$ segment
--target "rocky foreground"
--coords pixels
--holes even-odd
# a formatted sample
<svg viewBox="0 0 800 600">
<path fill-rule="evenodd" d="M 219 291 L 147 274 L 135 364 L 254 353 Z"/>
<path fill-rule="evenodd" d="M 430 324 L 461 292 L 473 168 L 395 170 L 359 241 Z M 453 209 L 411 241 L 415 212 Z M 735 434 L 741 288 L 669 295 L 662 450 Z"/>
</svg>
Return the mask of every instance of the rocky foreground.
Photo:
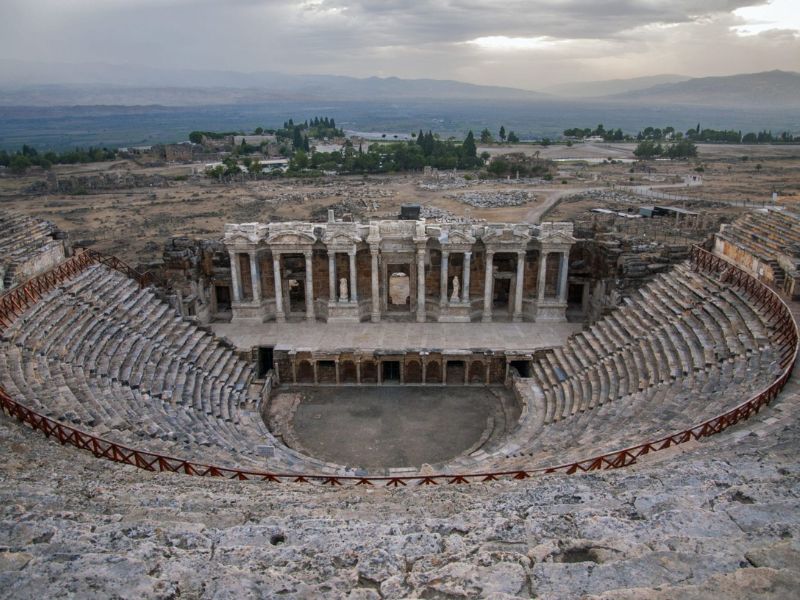
<svg viewBox="0 0 800 600">
<path fill-rule="evenodd" d="M 146 472 L 97 460 L 87 453 L 60 446 L 2 416 L 0 420 L 0 597 L 6 598 L 415 598 L 590 598 L 617 599 L 724 598 L 798 598 L 800 592 L 800 428 L 796 418 L 800 400 L 796 379 L 776 403 L 750 421 L 707 441 L 659 453 L 630 469 L 577 476 L 550 476 L 530 481 L 392 490 L 334 489 L 284 484 L 243 483 Z"/>
</svg>

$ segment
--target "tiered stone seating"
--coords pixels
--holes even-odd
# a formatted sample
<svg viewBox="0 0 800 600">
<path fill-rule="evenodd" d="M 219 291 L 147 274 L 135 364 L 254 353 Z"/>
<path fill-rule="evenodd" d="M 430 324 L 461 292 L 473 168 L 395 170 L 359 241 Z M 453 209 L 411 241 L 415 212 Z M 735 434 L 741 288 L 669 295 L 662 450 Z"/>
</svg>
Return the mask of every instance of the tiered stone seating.
<svg viewBox="0 0 800 600">
<path fill-rule="evenodd" d="M 17 268 L 19 264 L 30 260 L 40 253 L 50 250 L 54 245 L 61 244 L 54 239 L 57 231 L 55 226 L 51 223 L 13 212 L 0 211 L 0 273 L 2 277 L 0 290 L 10 288 L 14 282 Z"/>
<path fill-rule="evenodd" d="M 769 210 L 748 213 L 733 223 L 724 227 L 717 236 L 735 245 L 764 262 L 770 265 L 775 275 L 774 283 L 778 287 L 782 287 L 785 274 L 777 259 L 778 255 L 787 253 L 791 247 L 800 248 L 800 217 L 793 213 L 784 211 Z"/>
<path fill-rule="evenodd" d="M 209 464 L 275 472 L 354 474 L 352 469 L 298 454 L 274 439 L 255 410 L 260 397 L 250 365 L 238 358 L 229 346 L 180 316 L 151 292 L 109 266 L 94 264 L 51 291 L 13 321 L 0 335 L 0 384 L 11 396 L 40 413 L 132 447 Z M 492 436 L 478 451 L 433 468 L 445 472 L 526 469 L 583 459 L 679 431 L 731 409 L 774 380 L 779 369 L 772 325 L 741 290 L 683 264 L 655 279 L 608 316 L 532 363 L 532 376 L 515 382 L 527 401 L 518 424 L 506 437 Z"/>
<path fill-rule="evenodd" d="M 317 470 L 331 469 L 326 463 L 303 458 L 275 441 L 255 410 L 260 390 L 252 384 L 253 374 L 250 365 L 238 358 L 228 345 L 186 320 L 153 294 L 119 272 L 102 265 L 93 265 L 42 298 L 5 330 L 0 339 L 0 384 L 16 399 L 38 412 L 116 441 L 153 452 L 227 466 L 237 465 L 263 469 L 279 466 L 290 469 L 301 463 Z M 265 453 L 273 456 L 269 464 L 260 454 Z"/>
<path fill-rule="evenodd" d="M 566 345 L 544 355 L 532 364 L 532 377 L 520 379 L 516 384 L 528 402 L 518 428 L 506 439 L 471 456 L 454 461 L 458 468 L 511 469 L 551 466 L 609 452 L 679 431 L 729 410 L 772 382 L 779 373 L 778 351 L 771 342 L 773 331 L 769 320 L 752 307 L 756 304 L 740 291 L 683 264 L 647 285 L 617 310 L 588 329 L 573 336 Z"/>
</svg>

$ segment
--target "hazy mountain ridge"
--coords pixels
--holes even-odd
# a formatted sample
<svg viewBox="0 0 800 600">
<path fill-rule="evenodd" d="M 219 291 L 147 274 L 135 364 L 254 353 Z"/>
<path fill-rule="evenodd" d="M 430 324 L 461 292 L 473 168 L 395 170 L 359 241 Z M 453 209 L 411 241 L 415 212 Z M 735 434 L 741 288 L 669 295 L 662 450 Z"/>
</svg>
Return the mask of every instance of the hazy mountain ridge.
<svg viewBox="0 0 800 600">
<path fill-rule="evenodd" d="M 622 79 L 615 79 L 565 83 L 546 88 L 542 91 L 558 96 L 564 96 L 576 98 L 592 98 L 617 94 L 649 88 L 657 85 L 681 82 L 692 78 L 688 76 L 673 74 L 662 74 L 658 75 Z"/>
<path fill-rule="evenodd" d="M 682 82 L 663 84 L 643 89 L 608 96 L 604 99 L 641 104 L 646 103 L 699 105 L 724 107 L 733 106 L 758 108 L 766 106 L 775 107 L 800 108 L 800 73 L 775 70 L 765 72 L 727 76 L 695 78 Z"/>
<path fill-rule="evenodd" d="M 470 84 L 453 80 L 384 78 L 378 77 L 361 78 L 333 75 L 286 74 L 268 71 L 251 73 L 209 70 L 163 69 L 126 65 L 107 65 L 100 63 L 80 65 L 50 65 L 17 61 L 0 61 L 0 104 L 8 106 L 18 104 L 144 104 L 187 105 L 245 103 L 289 98 L 326 100 L 395 99 L 421 98 L 436 99 L 475 99 L 532 100 L 547 98 L 546 94 L 516 88 Z M 96 100 L 90 101 L 94 93 Z"/>
<path fill-rule="evenodd" d="M 279 101 L 382 101 L 387 102 L 423 99 L 433 101 L 518 101 L 534 103 L 559 99 L 556 95 L 509 87 L 480 85 L 450 80 L 370 77 L 362 78 L 335 75 L 289 74 L 267 71 L 252 73 L 212 70 L 170 69 L 132 65 L 110 65 L 102 63 L 68 64 L 49 64 L 7 60 L 0 60 L 0 106 L 145 105 L 181 106 L 203 106 L 249 104 Z M 591 103 L 625 103 L 662 106 L 669 104 L 758 108 L 800 108 L 800 74 L 786 71 L 770 71 L 741 75 L 695 78 L 669 74 L 618 80 L 579 82 L 552 87 L 548 90 L 570 100 Z"/>
</svg>

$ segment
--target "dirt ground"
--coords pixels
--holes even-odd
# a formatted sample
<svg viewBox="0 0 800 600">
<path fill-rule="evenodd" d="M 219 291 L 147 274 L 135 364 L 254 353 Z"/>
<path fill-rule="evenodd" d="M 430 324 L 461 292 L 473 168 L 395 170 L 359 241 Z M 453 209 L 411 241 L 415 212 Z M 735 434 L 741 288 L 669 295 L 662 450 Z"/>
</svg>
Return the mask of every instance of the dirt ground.
<svg viewBox="0 0 800 600">
<path fill-rule="evenodd" d="M 416 203 L 456 216 L 498 222 L 506 221 L 569 220 L 585 216 L 588 209 L 614 203 L 578 196 L 589 190 L 607 190 L 614 186 L 642 186 L 698 200 L 690 204 L 735 216 L 743 209 L 719 203 L 749 201 L 756 204 L 769 200 L 773 191 L 779 193 L 779 203 L 797 207 L 800 203 L 800 146 L 755 146 L 699 145 L 699 157 L 691 161 L 632 162 L 633 144 L 577 144 L 572 147 L 495 146 L 487 148 L 492 154 L 520 150 L 530 153 L 539 150 L 542 157 L 557 159 L 558 176 L 549 182 L 505 180 L 460 182 L 467 187 L 451 187 L 444 173 L 437 184 L 419 174 L 379 176 L 329 177 L 309 180 L 283 179 L 221 184 L 198 174 L 203 165 L 143 166 L 129 160 L 84 165 L 55 167 L 49 177 L 63 179 L 109 174 L 115 175 L 161 176 L 163 185 L 84 192 L 75 195 L 30 192 L 31 186 L 49 176 L 40 171 L 22 177 L 0 176 L 0 209 L 13 209 L 51 220 L 68 232 L 72 241 L 115 254 L 137 265 L 159 259 L 166 238 L 177 235 L 208 238 L 220 238 L 225 223 L 280 220 L 324 220 L 327 207 L 334 207 L 337 216 L 359 220 L 397 217 L 401 203 Z M 457 199 L 464 191 L 489 193 L 519 189 L 531 192 L 532 198 L 523 205 L 494 208 L 476 208 Z M 700 175 L 704 181 L 700 187 L 683 187 L 683 176 Z M 667 201 L 642 198 L 642 204 L 671 204 Z"/>
</svg>

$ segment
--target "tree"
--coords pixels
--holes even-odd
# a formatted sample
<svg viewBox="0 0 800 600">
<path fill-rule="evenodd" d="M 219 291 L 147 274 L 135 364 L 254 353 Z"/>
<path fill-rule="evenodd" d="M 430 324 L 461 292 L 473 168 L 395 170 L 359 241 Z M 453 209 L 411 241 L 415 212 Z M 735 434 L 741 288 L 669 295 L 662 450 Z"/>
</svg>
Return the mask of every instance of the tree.
<svg viewBox="0 0 800 600">
<path fill-rule="evenodd" d="M 23 154 L 17 154 L 10 159 L 9 167 L 13 173 L 18 174 L 23 174 L 32 164 L 31 159 L 27 156 Z"/>
<path fill-rule="evenodd" d="M 254 134 L 257 135 L 262 135 L 264 131 L 265 130 L 261 127 L 257 127 L 254 131 Z"/>
<path fill-rule="evenodd" d="M 308 168 L 309 162 L 308 156 L 301 148 L 295 152 L 290 162 L 290 170 L 302 170 Z"/>
<path fill-rule="evenodd" d="M 465 157 L 473 158 L 477 158 L 477 149 L 474 138 L 473 132 L 470 130 L 467 135 L 462 145 L 463 153 Z"/>
<path fill-rule="evenodd" d="M 296 125 L 293 129 L 293 133 L 292 144 L 295 151 L 302 150 L 303 148 L 303 137 L 301 131 L 301 127 Z"/>
<path fill-rule="evenodd" d="M 519 143 L 519 137 L 513 131 L 509 131 L 508 135 L 507 136 L 507 141 L 510 143 Z"/>
<path fill-rule="evenodd" d="M 673 144 L 669 145 L 663 153 L 664 154 L 671 159 L 697 157 L 697 147 L 690 139 L 682 139 Z"/>
<path fill-rule="evenodd" d="M 201 144 L 203 140 L 203 133 L 199 131 L 194 131 L 189 134 L 189 141 L 196 144 Z"/>
<path fill-rule="evenodd" d="M 654 141 L 650 140 L 644 140 L 639 142 L 633 152 L 634 156 L 642 160 L 646 160 L 654 158 L 662 153 L 663 150 L 660 144 L 656 145 Z"/>
<path fill-rule="evenodd" d="M 491 133 L 488 129 L 489 128 L 484 128 L 481 132 L 480 137 L 480 141 L 483 143 L 492 143 L 493 139 Z"/>
<path fill-rule="evenodd" d="M 246 168 L 249 173 L 253 174 L 257 174 L 262 172 L 262 166 L 260 160 L 256 157 L 246 157 L 242 159 L 242 163 Z"/>
<path fill-rule="evenodd" d="M 505 127 L 501 125 L 499 132 L 499 138 L 502 140 L 500 141 L 505 141 L 506 139 L 506 132 Z"/>
</svg>

